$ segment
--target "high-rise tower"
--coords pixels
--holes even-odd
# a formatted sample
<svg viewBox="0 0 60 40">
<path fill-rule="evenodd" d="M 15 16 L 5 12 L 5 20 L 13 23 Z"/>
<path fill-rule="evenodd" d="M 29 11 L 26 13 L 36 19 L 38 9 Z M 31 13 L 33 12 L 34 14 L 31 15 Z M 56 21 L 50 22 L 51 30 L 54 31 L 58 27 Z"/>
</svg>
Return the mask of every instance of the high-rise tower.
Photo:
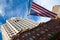
<svg viewBox="0 0 60 40">
<path fill-rule="evenodd" d="M 12 18 L 8 20 L 6 20 L 6 24 L 3 24 L 2 26 L 2 30 L 3 40 L 11 40 L 11 38 L 19 33 L 21 33 L 27 30 L 29 30 L 36 27 L 38 24 L 39 23 L 36 23 L 28 19 L 22 19 L 15 17 L 16 18 Z"/>
</svg>

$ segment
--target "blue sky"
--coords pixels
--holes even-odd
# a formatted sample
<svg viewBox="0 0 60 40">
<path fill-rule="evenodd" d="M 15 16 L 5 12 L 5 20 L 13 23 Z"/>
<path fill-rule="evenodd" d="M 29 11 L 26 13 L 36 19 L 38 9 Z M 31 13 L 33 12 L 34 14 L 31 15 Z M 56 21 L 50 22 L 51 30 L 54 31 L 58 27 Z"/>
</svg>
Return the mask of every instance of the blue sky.
<svg viewBox="0 0 60 40">
<path fill-rule="evenodd" d="M 26 0 L 0 0 L 0 25 L 6 22 L 6 20 L 12 17 L 17 17 L 24 18 L 26 14 L 28 11 L 28 1 Z M 1 30 L 0 31 L 0 40 L 2 40 Z M 0 28 L 1 29 L 1 26 Z"/>
<path fill-rule="evenodd" d="M 33 0 L 34 2 L 38 4 L 51 11 L 52 11 L 52 7 L 56 5 L 60 5 L 60 0 L 42 0 L 44 1 L 40 0 Z M 38 20 L 35 21 L 40 22 L 45 22 L 50 20 L 50 18 L 43 17 L 37 16 L 35 16 L 35 17 L 30 15 L 30 19 L 31 17 L 34 21 L 36 17 L 36 19 Z"/>
<path fill-rule="evenodd" d="M 0 25 L 6 22 L 5 21 L 5 20 L 10 18 L 13 17 L 17 17 L 15 16 L 22 18 L 28 18 L 36 22 L 45 22 L 49 20 L 50 20 L 50 18 L 37 16 L 33 16 L 31 15 L 27 16 L 28 12 L 28 5 L 31 5 L 27 2 L 30 0 L 0 0 Z M 53 0 L 55 1 L 51 0 L 42 0 L 44 1 L 40 0 L 33 0 L 33 1 L 42 6 L 51 11 L 52 10 L 52 6 L 56 5 L 60 5 L 60 0 Z M 2 40 L 1 34 L 1 30 L 0 32 L 0 40 Z M 1 26 L 0 28 L 1 29 Z"/>
</svg>

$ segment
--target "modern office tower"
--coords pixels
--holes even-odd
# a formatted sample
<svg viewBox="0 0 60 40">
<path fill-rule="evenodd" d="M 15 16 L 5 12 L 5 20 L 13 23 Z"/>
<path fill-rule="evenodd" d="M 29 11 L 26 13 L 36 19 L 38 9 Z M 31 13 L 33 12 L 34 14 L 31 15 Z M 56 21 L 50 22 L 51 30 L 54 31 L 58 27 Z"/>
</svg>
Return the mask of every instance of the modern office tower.
<svg viewBox="0 0 60 40">
<path fill-rule="evenodd" d="M 52 12 L 53 12 L 57 14 L 57 18 L 58 16 L 60 19 L 60 5 L 55 5 L 54 7 L 53 5 Z"/>
<path fill-rule="evenodd" d="M 15 18 L 12 18 L 8 20 L 6 20 L 6 23 L 2 25 L 2 30 L 3 40 L 12 40 L 13 36 L 17 36 L 16 35 L 23 32 L 27 30 L 31 30 L 33 28 L 37 27 L 38 23 L 35 22 L 31 20 L 27 19 L 21 19 L 17 17 L 13 17 Z"/>
</svg>

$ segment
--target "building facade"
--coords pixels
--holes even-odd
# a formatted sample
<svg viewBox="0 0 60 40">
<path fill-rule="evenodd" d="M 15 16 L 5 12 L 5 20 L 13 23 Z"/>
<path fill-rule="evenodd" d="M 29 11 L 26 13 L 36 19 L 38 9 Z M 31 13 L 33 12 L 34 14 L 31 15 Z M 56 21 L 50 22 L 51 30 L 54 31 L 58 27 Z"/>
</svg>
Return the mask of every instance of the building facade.
<svg viewBox="0 0 60 40">
<path fill-rule="evenodd" d="M 55 5 L 54 7 L 53 5 L 52 12 L 53 12 L 57 14 L 57 18 L 58 16 L 60 19 L 60 5 Z"/>
<path fill-rule="evenodd" d="M 40 24 L 32 21 L 28 19 L 24 19 L 16 18 L 12 18 L 8 20 L 7 20 L 5 24 L 2 25 L 2 30 L 3 40 L 60 40 L 59 37 L 60 39 L 60 18 L 55 19 L 51 19 L 50 21 L 44 23 L 40 23 Z M 58 34 L 57 35 L 57 33 L 58 33 Z M 54 37 L 54 35 L 55 35 L 55 36 Z"/>
<path fill-rule="evenodd" d="M 16 18 L 12 18 L 8 20 L 6 20 L 6 23 L 2 25 L 2 30 L 3 40 L 11 40 L 13 36 L 18 35 L 16 34 L 21 33 L 27 30 L 29 30 L 36 27 L 38 24 L 38 23 L 31 21 L 33 20 L 26 19 L 22 19 L 15 17 Z"/>
</svg>

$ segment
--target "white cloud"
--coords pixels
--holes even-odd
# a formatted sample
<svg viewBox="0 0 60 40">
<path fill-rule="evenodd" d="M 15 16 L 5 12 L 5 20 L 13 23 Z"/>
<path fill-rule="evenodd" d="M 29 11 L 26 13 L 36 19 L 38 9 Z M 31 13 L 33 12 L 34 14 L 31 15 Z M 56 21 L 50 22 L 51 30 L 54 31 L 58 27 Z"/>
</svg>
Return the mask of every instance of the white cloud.
<svg viewBox="0 0 60 40">
<path fill-rule="evenodd" d="M 2 16 L 2 10 L 0 8 L 0 13 Z"/>
<path fill-rule="evenodd" d="M 4 16 L 5 14 L 3 9 L 1 7 L 0 9 L 0 15 Z"/>
<path fill-rule="evenodd" d="M 50 20 L 51 20 L 51 18 L 45 17 L 40 17 L 38 20 L 39 24 L 41 22 L 46 22 Z"/>
<path fill-rule="evenodd" d="M 5 0 L 0 0 L 0 15 L 4 16 L 5 15 L 4 8 L 6 7 L 6 3 Z"/>
<path fill-rule="evenodd" d="M 40 5 L 51 11 L 53 6 L 56 5 L 60 5 L 60 0 L 35 0 L 33 1 Z"/>
</svg>

